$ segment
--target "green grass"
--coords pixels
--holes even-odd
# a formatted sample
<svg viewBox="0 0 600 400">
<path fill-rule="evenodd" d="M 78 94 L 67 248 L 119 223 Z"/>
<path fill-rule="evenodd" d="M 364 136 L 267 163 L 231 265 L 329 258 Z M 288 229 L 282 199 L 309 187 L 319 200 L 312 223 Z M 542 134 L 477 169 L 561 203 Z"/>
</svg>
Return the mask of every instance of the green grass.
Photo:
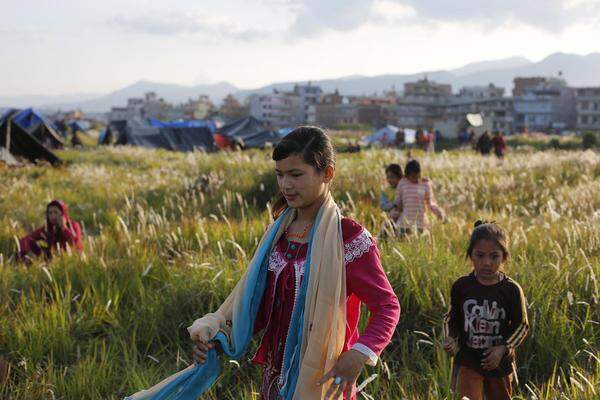
<svg viewBox="0 0 600 400">
<path fill-rule="evenodd" d="M 265 206 L 276 186 L 269 154 L 261 151 L 221 154 L 186 154 L 128 148 L 112 148 L 60 152 L 68 164 L 57 169 L 32 166 L 2 171 L 0 185 L 0 350 L 11 363 L 11 375 L 0 391 L 1 399 L 117 399 L 153 384 L 190 363 L 190 345 L 185 328 L 204 313 L 214 310 L 231 290 L 252 253 L 269 219 Z M 600 395 L 598 279 L 600 264 L 600 161 L 599 153 L 556 151 L 536 152 L 517 150 L 509 153 L 503 163 L 466 152 L 417 153 L 426 175 L 433 180 L 437 200 L 450 216 L 446 224 L 435 224 L 431 234 L 403 241 L 380 241 L 383 264 L 402 304 L 402 317 L 392 342 L 375 368 L 368 367 L 359 381 L 373 374 L 379 375 L 358 398 L 399 399 L 449 399 L 450 361 L 441 350 L 441 319 L 448 306 L 450 284 L 470 269 L 463 256 L 472 224 L 479 217 L 498 221 L 510 232 L 512 257 L 507 270 L 522 286 L 529 301 L 530 335 L 518 352 L 519 379 L 518 398 L 557 399 L 596 399 Z M 377 194 L 384 179 L 383 166 L 392 161 L 406 162 L 405 154 L 390 149 L 339 155 L 334 194 L 345 215 L 353 217 L 376 234 L 384 217 L 377 207 Z M 53 198 L 61 198 L 71 206 L 71 215 L 83 224 L 86 232 L 84 255 L 67 254 L 49 264 L 18 265 L 9 260 L 18 238 L 42 221 L 44 205 Z M 226 363 L 225 373 L 207 399 L 255 399 L 260 371 L 248 362 L 249 354 L 238 365 Z M 208 183 L 202 189 L 196 180 L 204 175 Z"/>
</svg>

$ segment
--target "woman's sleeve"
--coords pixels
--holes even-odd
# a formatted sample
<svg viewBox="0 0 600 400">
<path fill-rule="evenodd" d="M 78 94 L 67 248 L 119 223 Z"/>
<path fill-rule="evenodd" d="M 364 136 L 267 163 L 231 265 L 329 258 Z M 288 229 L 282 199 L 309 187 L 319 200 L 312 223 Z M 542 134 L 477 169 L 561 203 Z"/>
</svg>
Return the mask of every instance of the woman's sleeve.
<svg viewBox="0 0 600 400">
<path fill-rule="evenodd" d="M 514 349 L 520 345 L 528 334 L 529 328 L 526 306 L 526 300 L 522 289 L 519 285 L 515 283 L 516 288 L 515 290 L 514 303 L 511 314 L 511 324 L 507 332 L 505 344 L 509 350 Z"/>
<path fill-rule="evenodd" d="M 369 240 L 368 245 L 365 241 L 362 248 L 369 246 L 368 251 L 347 263 L 347 273 L 348 291 L 358 297 L 367 307 L 370 313 L 368 325 L 353 347 L 363 353 L 370 354 L 366 349 L 370 350 L 377 358 L 391 340 L 400 316 L 400 305 L 396 295 L 381 264 L 379 251 L 373 238 L 365 230 L 358 239 L 363 241 Z M 377 361 L 371 357 L 372 364 Z M 361 254 L 355 250 L 354 254 Z"/>
<path fill-rule="evenodd" d="M 435 200 L 432 187 L 431 182 L 428 182 L 426 191 L 425 195 L 425 199 L 427 207 L 440 219 L 444 219 L 444 213 L 442 209 L 438 206 Z"/>
<path fill-rule="evenodd" d="M 29 234 L 23 237 L 19 240 L 20 254 L 24 255 L 31 251 L 34 243 L 39 240 L 43 238 L 43 233 L 46 228 L 42 227 Z"/>
<path fill-rule="evenodd" d="M 75 221 L 69 221 L 62 233 L 69 245 L 80 251 L 82 250 L 83 246 L 82 244 L 81 231 L 79 224 Z"/>
</svg>

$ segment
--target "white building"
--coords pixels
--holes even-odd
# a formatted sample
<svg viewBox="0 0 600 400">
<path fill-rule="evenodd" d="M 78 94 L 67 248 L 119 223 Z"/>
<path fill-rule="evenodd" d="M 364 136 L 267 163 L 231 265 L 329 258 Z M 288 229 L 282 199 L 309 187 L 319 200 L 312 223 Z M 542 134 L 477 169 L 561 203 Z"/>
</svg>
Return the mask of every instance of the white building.
<svg viewBox="0 0 600 400">
<path fill-rule="evenodd" d="M 576 125 L 578 130 L 585 130 L 600 131 L 600 87 L 585 87 L 576 89 L 576 103 L 577 121 Z"/>
<path fill-rule="evenodd" d="M 304 118 L 305 114 L 301 97 L 293 93 L 285 93 L 274 91 L 273 93 L 267 94 L 259 94 L 251 96 L 250 101 L 250 115 L 264 122 L 271 127 L 275 129 L 293 126 L 304 123 Z"/>
</svg>

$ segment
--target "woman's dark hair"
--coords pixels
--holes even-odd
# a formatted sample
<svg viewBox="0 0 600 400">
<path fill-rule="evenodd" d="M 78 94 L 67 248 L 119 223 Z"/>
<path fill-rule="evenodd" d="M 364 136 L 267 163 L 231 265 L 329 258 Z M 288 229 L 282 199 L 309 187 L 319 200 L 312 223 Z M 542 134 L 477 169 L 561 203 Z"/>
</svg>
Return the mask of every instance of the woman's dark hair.
<svg viewBox="0 0 600 400">
<path fill-rule="evenodd" d="M 421 168 L 420 163 L 416 160 L 410 160 L 412 161 L 408 161 L 405 167 L 405 174 L 406 176 L 414 174 L 418 174 L 421 172 Z"/>
<path fill-rule="evenodd" d="M 466 254 L 467 258 L 471 258 L 473 250 L 477 243 L 481 240 L 488 240 L 496 243 L 503 253 L 503 261 L 509 258 L 508 239 L 503 229 L 496 223 L 494 221 L 490 222 L 479 220 L 475 222 L 473 231 L 472 231 Z"/>
<path fill-rule="evenodd" d="M 306 164 L 310 165 L 319 172 L 323 172 L 327 167 L 335 165 L 335 155 L 331 141 L 324 130 L 318 127 L 312 126 L 300 126 L 293 130 L 280 141 L 273 151 L 272 158 L 275 161 L 279 161 L 291 156 L 299 156 Z M 276 218 L 287 208 L 287 202 L 280 192 L 272 208 L 273 217 Z"/>
<path fill-rule="evenodd" d="M 403 174 L 402 169 L 400 165 L 395 163 L 392 163 L 387 166 L 385 170 L 386 174 L 388 173 L 392 173 L 393 174 L 399 178 L 403 178 Z"/>
</svg>

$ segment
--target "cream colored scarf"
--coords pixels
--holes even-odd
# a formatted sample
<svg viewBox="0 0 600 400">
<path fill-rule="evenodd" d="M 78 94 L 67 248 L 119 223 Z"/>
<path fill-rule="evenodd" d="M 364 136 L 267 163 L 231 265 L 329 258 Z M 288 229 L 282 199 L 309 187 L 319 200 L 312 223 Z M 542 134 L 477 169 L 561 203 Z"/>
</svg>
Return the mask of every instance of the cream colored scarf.
<svg viewBox="0 0 600 400">
<path fill-rule="evenodd" d="M 299 400 L 315 400 L 322 399 L 330 383 L 318 387 L 316 382 L 333 367 L 342 351 L 345 340 L 346 314 L 346 274 L 344 262 L 343 243 L 340 211 L 329 193 L 321 208 L 321 217 L 316 228 L 311 247 L 310 272 L 305 305 L 299 376 L 293 398 Z M 192 340 L 210 341 L 220 331 L 229 334 L 236 320 L 232 320 L 234 311 L 241 304 L 244 274 L 232 292 L 216 312 L 208 314 L 194 322 L 188 329 Z M 272 243 L 273 248 L 295 217 L 295 213 L 288 213 Z"/>
</svg>

